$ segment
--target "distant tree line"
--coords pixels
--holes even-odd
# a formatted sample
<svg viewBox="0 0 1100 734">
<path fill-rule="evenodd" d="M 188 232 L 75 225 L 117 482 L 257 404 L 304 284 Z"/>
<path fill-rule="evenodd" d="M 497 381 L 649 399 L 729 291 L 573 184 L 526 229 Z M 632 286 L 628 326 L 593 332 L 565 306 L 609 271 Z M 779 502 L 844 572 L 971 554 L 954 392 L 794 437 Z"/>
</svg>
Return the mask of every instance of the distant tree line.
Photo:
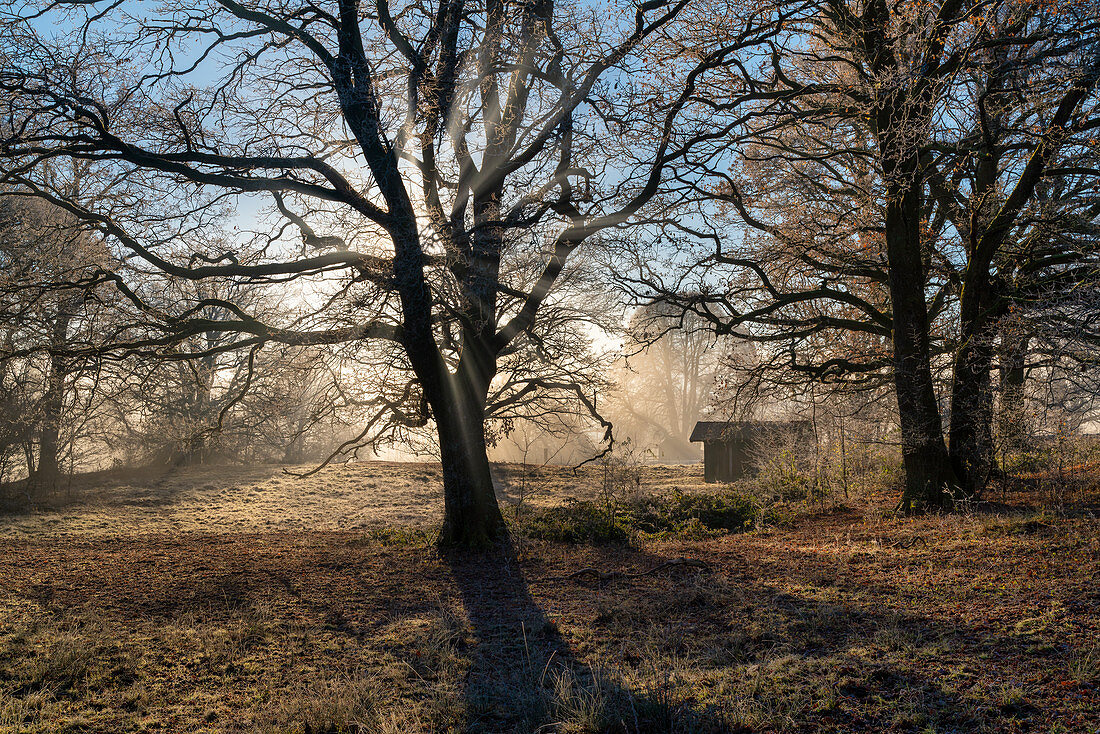
<svg viewBox="0 0 1100 734">
<path fill-rule="evenodd" d="M 100 297 L 111 292 L 91 287 L 112 257 L 102 243 L 82 222 L 49 203 L 19 195 L 0 194 L 0 254 L 4 275 L 0 287 L 0 403 L 0 482 L 20 483 L 27 499 L 46 499 L 61 488 L 66 474 L 124 465 L 160 464 L 174 466 L 224 459 L 301 461 L 323 458 L 334 436 L 347 431 L 331 371 L 333 356 L 305 349 L 259 350 L 222 350 L 227 337 L 219 331 L 196 334 L 165 349 L 143 349 L 141 341 L 155 342 L 161 325 L 134 311 L 126 299 Z M 161 282 L 150 288 L 147 300 L 173 304 L 200 303 L 207 294 L 200 285 Z M 223 295 L 239 303 L 259 307 L 255 297 L 241 290 Z M 132 347 L 122 354 L 101 348 L 125 335 Z"/>
</svg>

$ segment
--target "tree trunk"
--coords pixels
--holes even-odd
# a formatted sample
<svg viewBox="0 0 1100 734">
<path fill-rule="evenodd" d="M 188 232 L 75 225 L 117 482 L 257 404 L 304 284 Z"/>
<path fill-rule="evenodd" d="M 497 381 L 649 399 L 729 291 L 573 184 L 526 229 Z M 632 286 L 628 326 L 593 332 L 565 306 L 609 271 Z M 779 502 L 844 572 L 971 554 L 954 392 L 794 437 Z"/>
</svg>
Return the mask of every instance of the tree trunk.
<svg viewBox="0 0 1100 734">
<path fill-rule="evenodd" d="M 1010 327 L 1002 332 L 1002 339 L 1000 359 L 1000 393 L 998 422 L 1002 451 L 1006 453 L 1016 453 L 1023 449 L 1026 438 L 1030 432 L 1030 426 L 1026 412 L 1025 397 L 1026 360 L 1029 347 L 1029 337 Z"/>
<path fill-rule="evenodd" d="M 905 479 L 905 486 L 899 508 L 905 512 L 939 508 L 948 509 L 953 505 L 952 485 L 956 484 L 942 432 L 942 423 L 931 385 L 930 371 L 923 376 L 919 357 L 895 354 L 895 386 L 898 400 Z"/>
<path fill-rule="evenodd" d="M 893 361 L 906 482 L 899 509 L 907 512 L 931 508 L 947 508 L 952 505 L 953 489 L 957 482 L 950 464 L 931 369 L 931 321 L 926 298 L 927 276 L 924 260 L 924 175 L 921 164 L 922 148 L 926 141 L 925 125 L 933 119 L 938 77 L 925 75 L 928 70 L 937 68 L 944 52 L 944 41 L 957 10 L 945 5 L 937 28 L 921 39 L 924 64 L 914 75 L 901 59 L 891 29 L 896 22 L 892 5 L 884 0 L 864 3 L 856 43 L 875 78 L 886 80 L 873 94 L 875 109 L 869 120 L 876 140 L 885 193 L 884 231 L 892 321 Z"/>
<path fill-rule="evenodd" d="M 444 486 L 444 519 L 439 541 L 442 546 L 474 548 L 488 547 L 505 533 L 504 521 L 496 497 L 488 459 L 484 428 L 486 391 L 479 391 L 460 378 L 460 374 L 452 376 L 445 392 L 451 397 L 433 408 L 438 434 Z"/>
<path fill-rule="evenodd" d="M 968 334 L 964 327 L 961 347 L 957 350 L 952 390 L 949 444 L 952 466 L 961 482 L 963 493 L 969 497 L 979 497 L 987 482 L 993 463 L 992 418 L 993 412 L 990 374 L 993 360 L 993 351 L 989 334 L 982 330 Z"/>
<path fill-rule="evenodd" d="M 30 482 L 39 493 L 47 494 L 57 490 L 60 480 L 59 445 L 61 417 L 64 405 L 64 384 L 66 373 L 66 366 L 63 357 L 55 354 L 50 356 L 50 364 L 43 401 L 43 412 L 39 431 L 37 467 Z M 66 340 L 70 317 L 65 312 L 59 312 L 54 322 L 51 337 L 52 346 L 61 347 Z"/>
<path fill-rule="evenodd" d="M 994 353 L 994 325 L 990 315 L 992 293 L 989 282 L 989 263 L 983 255 L 972 253 L 963 278 L 963 287 L 960 297 L 960 324 L 959 345 L 956 351 L 952 387 L 950 431 L 949 442 L 952 465 L 961 483 L 961 489 L 966 497 L 979 497 L 987 482 L 993 465 L 992 417 L 993 411 L 991 381 Z"/>
<path fill-rule="evenodd" d="M 403 318 L 401 343 L 415 373 L 436 424 L 444 484 L 444 516 L 438 544 L 445 547 L 485 548 L 507 533 L 495 493 L 488 459 L 484 425 L 488 392 L 497 369 L 496 291 L 499 280 L 499 258 L 502 251 L 499 200 L 491 196 L 474 200 L 475 219 L 481 223 L 461 266 L 456 268 L 463 292 L 460 360 L 452 373 L 437 343 L 433 315 L 433 299 L 423 274 L 424 259 L 411 202 L 403 198 L 405 225 L 394 231 L 394 278 L 399 295 Z M 397 194 L 404 198 L 399 180 L 393 184 Z"/>
<path fill-rule="evenodd" d="M 60 414 L 59 403 L 54 396 L 48 395 L 42 427 L 39 434 L 39 451 L 38 464 L 32 482 L 38 491 L 44 493 L 51 493 L 57 489 L 60 481 L 60 465 L 58 456 L 59 448 L 59 421 L 54 418 Z"/>
<path fill-rule="evenodd" d="M 886 213 L 886 239 L 893 324 L 894 377 L 898 405 L 906 483 L 899 509 L 908 512 L 931 508 L 949 508 L 952 503 L 951 487 L 955 482 L 943 436 L 943 429 L 931 372 L 929 321 L 924 290 L 925 279 L 920 238 L 920 215 L 918 185 L 911 183 L 889 197 Z M 915 176 L 915 161 L 909 175 Z"/>
<path fill-rule="evenodd" d="M 496 497 L 489 465 L 485 432 L 486 405 L 490 385 L 497 372 L 497 291 L 500 278 L 500 260 L 503 249 L 503 231 L 500 225 L 502 192 L 497 188 L 476 194 L 473 201 L 474 219 L 478 224 L 470 241 L 470 249 L 462 282 L 462 309 L 463 313 L 461 357 L 453 375 L 444 366 L 440 370 L 443 399 L 434 401 L 432 405 L 439 437 L 445 496 L 444 521 L 440 536 L 440 545 L 473 548 L 487 547 L 507 533 Z M 490 149 L 486 154 L 486 161 L 494 159 Z"/>
</svg>

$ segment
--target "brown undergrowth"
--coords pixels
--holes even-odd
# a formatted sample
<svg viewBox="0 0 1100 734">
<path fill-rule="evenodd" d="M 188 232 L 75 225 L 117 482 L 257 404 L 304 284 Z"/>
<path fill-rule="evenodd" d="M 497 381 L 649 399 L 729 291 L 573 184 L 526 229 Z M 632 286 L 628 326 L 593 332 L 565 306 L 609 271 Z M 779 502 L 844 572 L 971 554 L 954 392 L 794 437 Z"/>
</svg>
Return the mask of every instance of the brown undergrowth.
<svg viewBox="0 0 1100 734">
<path fill-rule="evenodd" d="M 483 556 L 439 555 L 424 530 L 335 530 L 314 528 L 240 532 L 127 532 L 124 527 L 35 538 L 20 532 L 0 537 L 0 732 L 445 732 L 1097 732 L 1100 726 L 1100 525 L 1085 494 L 1057 511 L 1037 507 L 1027 494 L 1009 493 L 997 508 L 952 515 L 896 519 L 871 499 L 857 509 L 816 506 L 740 533 L 633 538 L 631 543 L 567 543 L 517 535 L 511 543 Z M 653 574 L 634 575 L 680 557 L 705 560 L 706 565 L 672 564 Z M 619 574 L 568 577 L 586 567 Z"/>
</svg>

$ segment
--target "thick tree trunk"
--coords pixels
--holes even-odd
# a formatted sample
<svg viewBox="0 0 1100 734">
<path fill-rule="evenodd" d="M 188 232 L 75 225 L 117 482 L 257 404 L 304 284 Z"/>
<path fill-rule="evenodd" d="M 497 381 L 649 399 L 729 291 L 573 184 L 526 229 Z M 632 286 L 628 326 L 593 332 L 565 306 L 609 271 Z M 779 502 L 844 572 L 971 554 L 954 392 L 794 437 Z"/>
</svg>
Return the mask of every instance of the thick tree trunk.
<svg viewBox="0 0 1100 734">
<path fill-rule="evenodd" d="M 484 428 L 486 392 L 464 384 L 456 374 L 449 381 L 447 392 L 451 397 L 440 405 L 433 405 L 438 434 L 444 486 L 444 519 L 439 539 L 440 545 L 472 548 L 487 547 L 504 535 L 506 530 L 495 492 L 488 459 Z"/>
<path fill-rule="evenodd" d="M 994 353 L 994 326 L 990 313 L 992 294 L 989 283 L 989 264 L 986 258 L 973 254 L 965 272 L 960 300 L 960 324 L 959 345 L 956 351 L 952 387 L 949 443 L 952 465 L 961 483 L 962 492 L 968 497 L 979 497 L 988 481 L 993 465 L 993 399 L 991 381 Z"/>
<path fill-rule="evenodd" d="M 440 536 L 440 545 L 473 548 L 487 547 L 507 533 L 496 497 L 487 456 L 485 433 L 486 404 L 490 385 L 497 371 L 497 294 L 503 238 L 500 204 L 502 196 L 499 188 L 478 193 L 473 200 L 474 218 L 479 225 L 472 236 L 462 284 L 462 309 L 464 316 L 461 357 L 453 375 L 443 369 L 443 401 L 436 400 L 432 405 L 439 435 L 445 497 L 444 520 Z M 487 151 L 486 160 L 491 162 L 493 155 Z"/>
<path fill-rule="evenodd" d="M 452 373 L 439 346 L 433 319 L 433 298 L 424 276 L 424 259 L 412 206 L 406 197 L 400 181 L 394 178 L 392 196 L 400 201 L 405 217 L 404 227 L 394 228 L 394 279 L 399 295 L 403 317 L 401 343 L 420 384 L 436 424 L 444 482 L 444 517 L 439 539 L 440 546 L 474 548 L 486 547 L 507 533 L 495 493 L 487 453 L 484 425 L 488 392 L 497 369 L 498 342 L 496 305 L 502 236 L 498 193 L 479 194 L 474 201 L 475 219 L 480 223 L 462 260 L 452 268 L 462 287 L 460 358 Z"/>
<path fill-rule="evenodd" d="M 921 63 L 919 71 L 909 64 L 905 54 L 899 54 L 896 36 L 889 30 L 902 18 L 886 0 L 873 0 L 862 4 L 862 13 L 852 28 L 858 49 L 876 81 L 871 126 L 876 139 L 886 195 L 884 228 L 892 318 L 895 378 L 907 482 L 899 508 L 906 511 L 951 507 L 960 482 L 951 464 L 931 370 L 931 318 L 928 307 L 924 233 L 926 226 L 924 157 L 933 126 L 949 35 L 963 9 L 960 4 L 943 4 L 936 24 L 919 40 Z"/>
<path fill-rule="evenodd" d="M 894 377 L 898 403 L 906 483 L 899 509 L 908 512 L 931 508 L 949 508 L 952 504 L 952 485 L 956 484 L 943 435 L 943 429 L 931 372 L 929 319 L 924 291 L 925 279 L 920 238 L 920 210 L 917 184 L 910 184 L 894 191 L 887 204 L 886 219 L 886 238 L 893 323 Z M 915 163 L 909 175 L 915 175 Z"/>
<path fill-rule="evenodd" d="M 910 512 L 926 509 L 949 508 L 953 505 L 953 486 L 957 483 L 943 438 L 942 423 L 931 385 L 930 371 L 918 355 L 907 354 L 895 354 L 895 386 L 898 399 L 905 481 L 905 486 L 900 506 L 901 511 Z"/>
<path fill-rule="evenodd" d="M 962 337 L 963 342 L 957 352 L 952 390 L 949 442 L 952 465 L 962 484 L 962 490 L 967 497 L 979 497 L 987 482 L 993 465 L 992 417 L 993 411 L 990 373 L 992 368 L 993 350 L 989 334 L 979 332 Z"/>
</svg>

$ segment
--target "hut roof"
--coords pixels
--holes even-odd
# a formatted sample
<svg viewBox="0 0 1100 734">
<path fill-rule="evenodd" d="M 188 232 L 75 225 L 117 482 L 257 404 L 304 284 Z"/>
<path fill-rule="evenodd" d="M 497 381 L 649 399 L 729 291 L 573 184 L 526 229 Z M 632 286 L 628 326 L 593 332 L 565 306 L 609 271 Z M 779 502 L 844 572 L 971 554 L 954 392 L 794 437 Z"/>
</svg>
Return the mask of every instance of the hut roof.
<svg viewBox="0 0 1100 734">
<path fill-rule="evenodd" d="M 802 420 L 759 420 L 757 421 L 703 421 L 697 422 L 689 438 L 690 442 L 725 441 L 744 439 L 747 435 L 774 430 L 801 430 L 809 427 L 809 422 Z"/>
</svg>

